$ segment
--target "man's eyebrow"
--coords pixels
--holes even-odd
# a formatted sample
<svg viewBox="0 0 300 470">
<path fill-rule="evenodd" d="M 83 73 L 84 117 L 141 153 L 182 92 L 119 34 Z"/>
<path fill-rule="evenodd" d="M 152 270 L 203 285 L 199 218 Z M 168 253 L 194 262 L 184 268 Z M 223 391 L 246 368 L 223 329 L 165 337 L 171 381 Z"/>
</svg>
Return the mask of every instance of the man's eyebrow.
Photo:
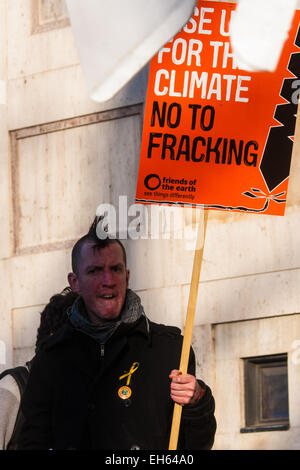
<svg viewBox="0 0 300 470">
<path fill-rule="evenodd" d="M 103 267 L 103 264 L 95 263 L 93 264 L 87 265 L 85 269 L 88 270 L 92 268 L 99 268 Z"/>
<path fill-rule="evenodd" d="M 97 263 L 90 264 L 85 267 L 86 270 L 88 270 L 92 268 L 101 268 L 105 265 L 104 264 L 100 262 L 99 263 L 95 262 Z M 120 261 L 120 262 L 115 263 L 110 265 L 110 268 L 120 267 L 124 267 L 124 263 Z"/>
</svg>

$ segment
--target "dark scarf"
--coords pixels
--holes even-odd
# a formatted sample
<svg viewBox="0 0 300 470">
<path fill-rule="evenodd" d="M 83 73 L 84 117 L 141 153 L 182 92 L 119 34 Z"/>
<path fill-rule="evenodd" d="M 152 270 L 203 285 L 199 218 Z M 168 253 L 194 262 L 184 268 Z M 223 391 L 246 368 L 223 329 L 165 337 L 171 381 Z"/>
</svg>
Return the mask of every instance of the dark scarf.
<svg viewBox="0 0 300 470">
<path fill-rule="evenodd" d="M 127 289 L 124 305 L 118 318 L 114 321 L 103 321 L 103 323 L 98 325 L 91 323 L 87 317 L 85 306 L 82 298 L 78 297 L 73 304 L 70 312 L 69 319 L 74 328 L 87 334 L 97 340 L 100 344 L 104 344 L 110 336 L 111 337 L 122 323 L 130 325 L 138 320 L 143 315 L 145 315 L 139 296 L 129 289 Z"/>
</svg>

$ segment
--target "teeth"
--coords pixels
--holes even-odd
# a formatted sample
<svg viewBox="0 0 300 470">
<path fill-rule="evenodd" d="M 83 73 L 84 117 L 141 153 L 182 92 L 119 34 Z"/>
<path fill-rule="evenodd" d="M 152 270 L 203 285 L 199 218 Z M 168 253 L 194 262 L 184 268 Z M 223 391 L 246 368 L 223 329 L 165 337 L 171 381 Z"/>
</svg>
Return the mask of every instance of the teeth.
<svg viewBox="0 0 300 470">
<path fill-rule="evenodd" d="M 113 298 L 113 295 L 105 295 L 101 297 L 104 297 L 102 298 L 109 299 Z"/>
</svg>

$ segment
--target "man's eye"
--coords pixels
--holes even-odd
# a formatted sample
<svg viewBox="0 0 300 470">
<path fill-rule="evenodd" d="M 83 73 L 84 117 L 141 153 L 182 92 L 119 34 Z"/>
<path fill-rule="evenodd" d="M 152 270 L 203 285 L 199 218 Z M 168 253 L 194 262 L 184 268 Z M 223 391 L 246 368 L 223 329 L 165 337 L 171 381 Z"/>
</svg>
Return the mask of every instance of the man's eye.
<svg viewBox="0 0 300 470">
<path fill-rule="evenodd" d="M 111 269 L 113 269 L 113 271 L 117 272 L 121 272 L 122 270 L 122 266 L 115 266 Z"/>
<path fill-rule="evenodd" d="M 93 274 L 98 272 L 102 270 L 101 269 L 100 267 L 94 267 L 96 268 L 92 268 L 88 270 L 88 274 Z"/>
</svg>

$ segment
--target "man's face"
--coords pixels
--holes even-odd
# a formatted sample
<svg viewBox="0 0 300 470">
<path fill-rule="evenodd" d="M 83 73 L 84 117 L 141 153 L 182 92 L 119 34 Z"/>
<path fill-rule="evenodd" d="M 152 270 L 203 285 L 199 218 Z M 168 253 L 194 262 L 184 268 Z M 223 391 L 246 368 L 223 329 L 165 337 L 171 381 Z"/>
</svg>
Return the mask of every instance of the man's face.
<svg viewBox="0 0 300 470">
<path fill-rule="evenodd" d="M 80 262 L 77 275 L 71 272 L 68 277 L 72 290 L 80 294 L 83 299 L 89 318 L 92 323 L 98 323 L 102 320 L 112 320 L 118 317 L 124 304 L 129 278 L 129 270 L 126 269 L 121 247 L 117 242 L 109 244 L 107 247 L 99 249 L 91 242 L 87 242 L 82 246 Z"/>
</svg>

